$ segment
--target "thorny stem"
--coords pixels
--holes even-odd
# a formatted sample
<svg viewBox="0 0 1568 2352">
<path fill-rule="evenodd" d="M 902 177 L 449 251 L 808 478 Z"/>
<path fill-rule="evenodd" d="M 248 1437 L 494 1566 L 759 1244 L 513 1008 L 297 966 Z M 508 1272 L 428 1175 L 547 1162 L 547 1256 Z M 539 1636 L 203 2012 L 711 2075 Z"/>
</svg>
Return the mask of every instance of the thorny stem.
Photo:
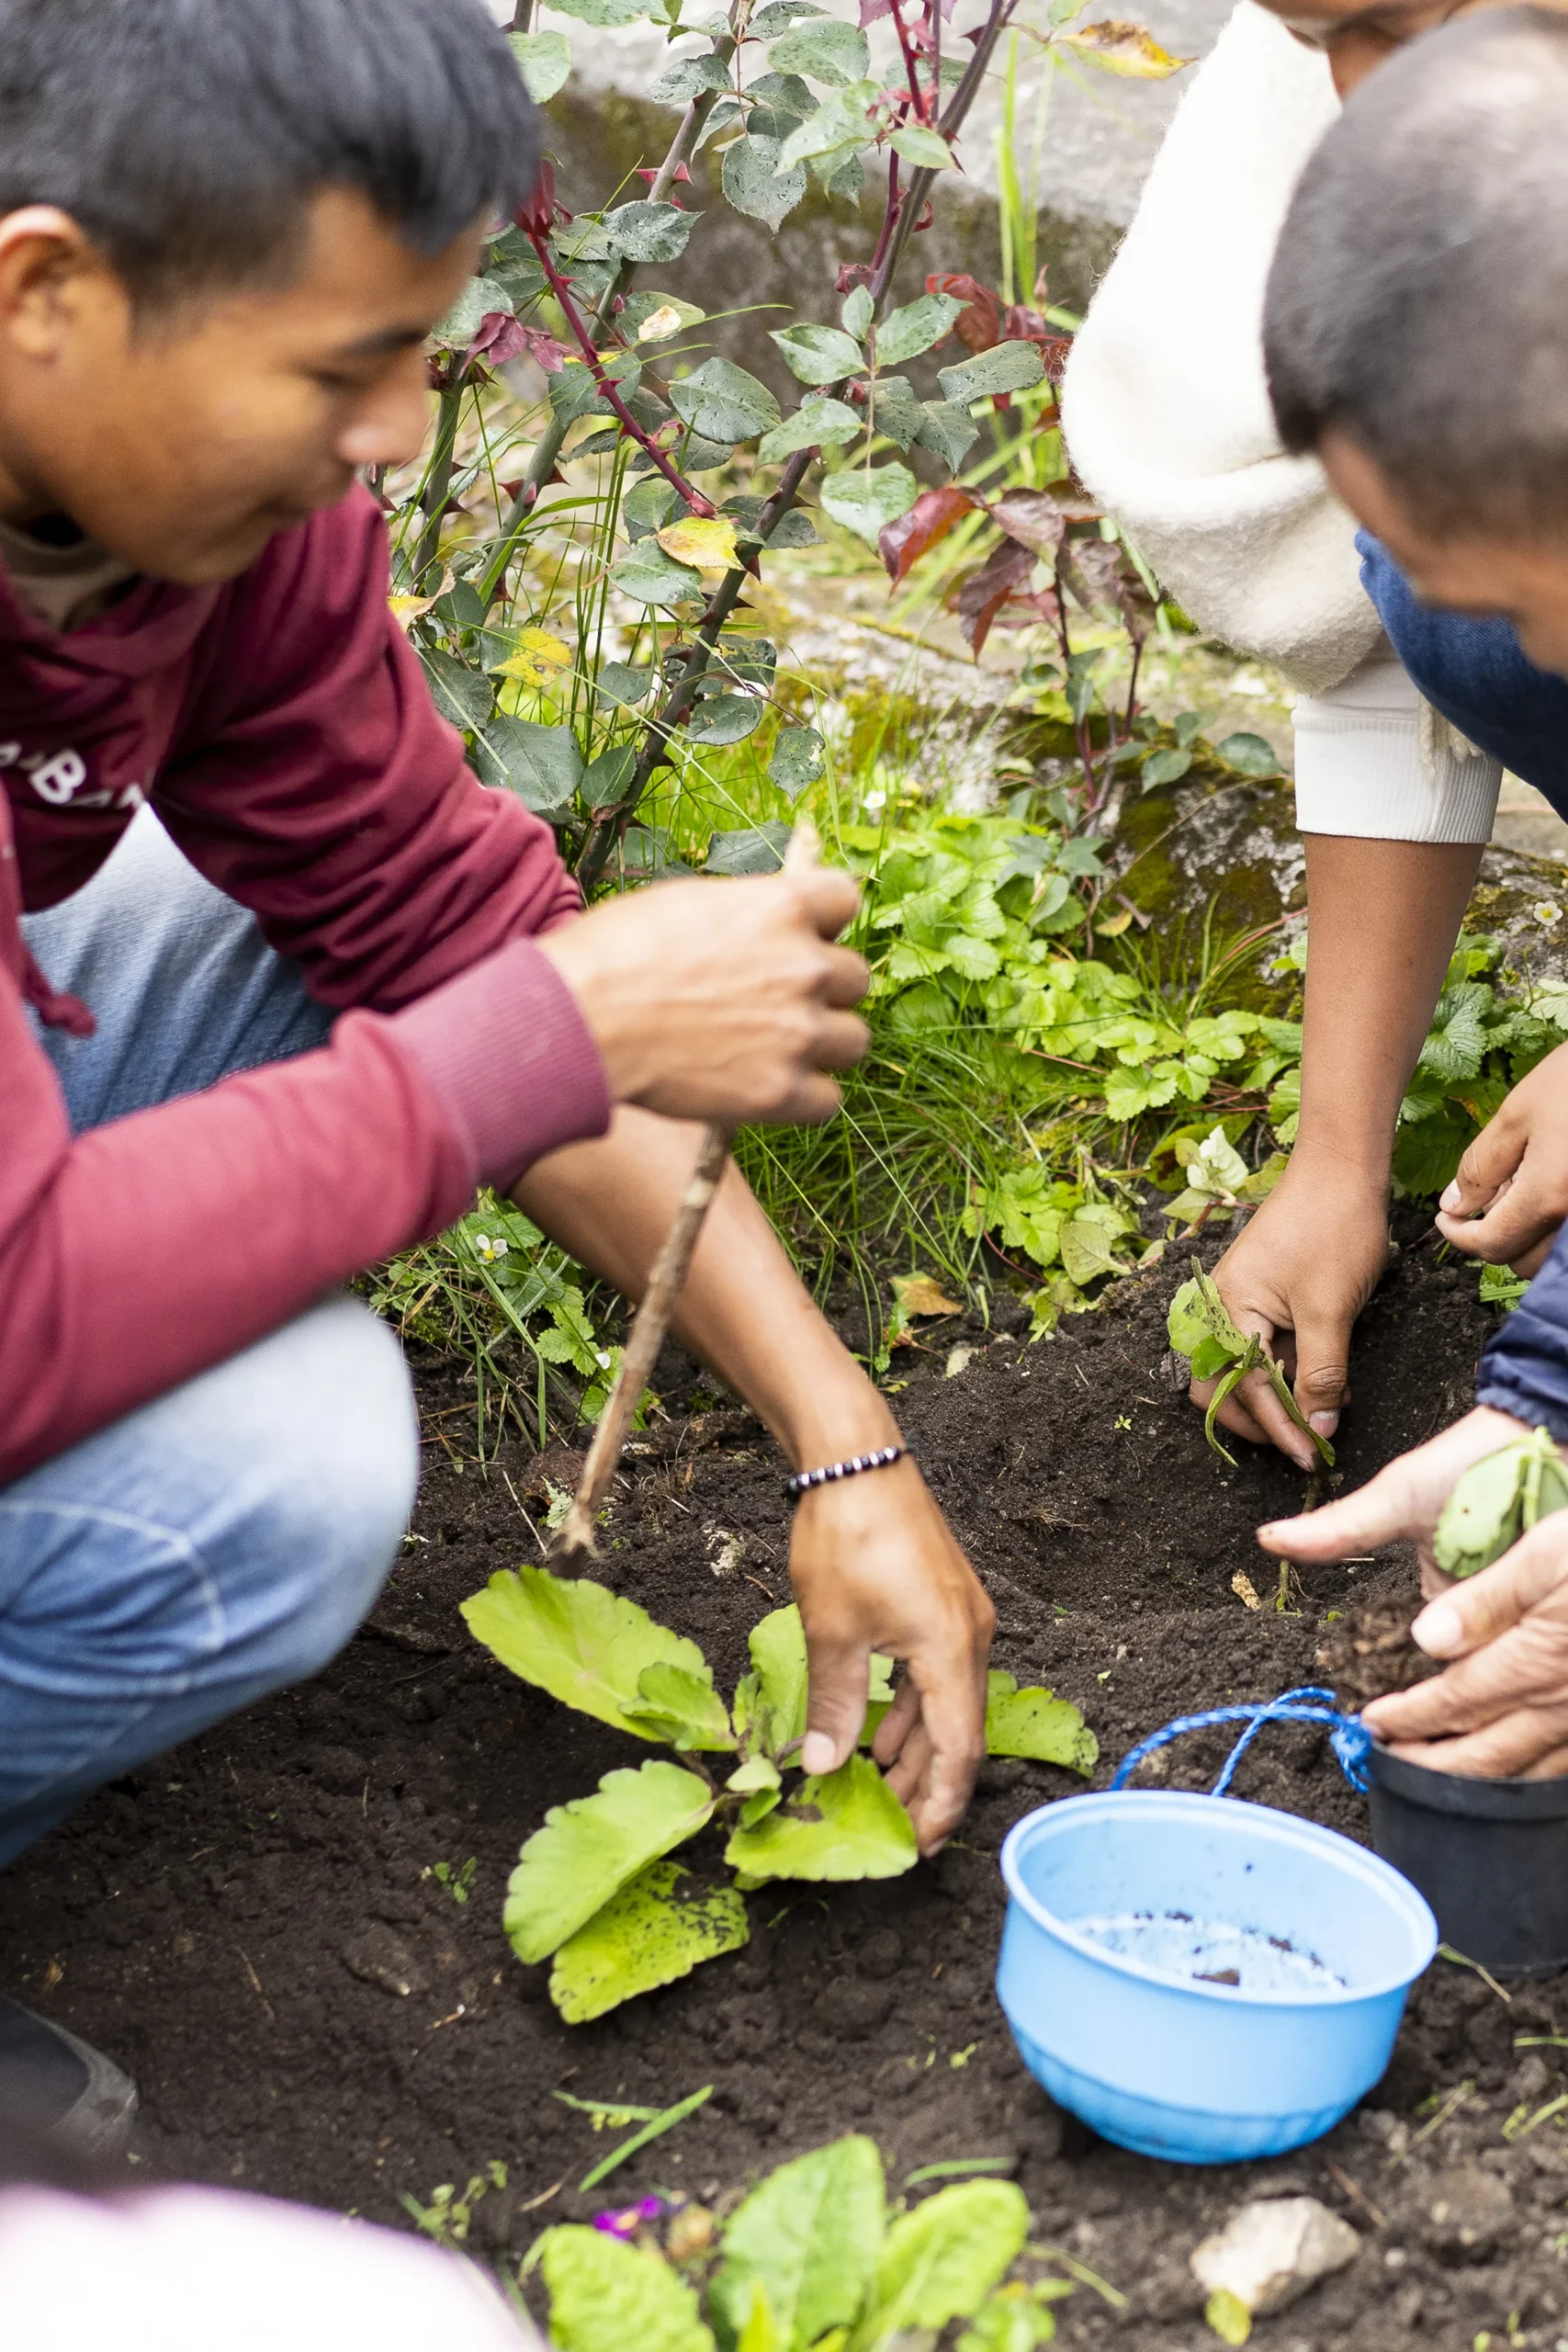
<svg viewBox="0 0 1568 2352">
<path fill-rule="evenodd" d="M 903 0 L 893 0 L 891 14 L 902 54 L 910 97 L 917 121 L 928 126 L 931 119 L 931 99 L 920 88 L 916 60 L 903 19 Z M 934 17 L 940 13 L 940 0 L 932 0 L 931 13 Z"/>
<path fill-rule="evenodd" d="M 499 597 L 505 576 L 539 492 L 554 473 L 569 427 L 553 418 L 541 435 L 518 491 L 505 516 L 496 548 L 477 588 L 488 609 Z M 668 201 L 681 165 L 688 163 L 720 91 L 703 91 L 690 104 L 649 192 L 649 202 Z M 623 259 L 611 276 L 588 322 L 590 335 L 595 339 L 609 327 L 616 302 L 631 281 L 637 266 Z M 752 0 L 734 0 L 730 12 L 731 35 L 728 42 L 716 44 L 715 52 L 728 64 L 736 53 Z"/>
<path fill-rule="evenodd" d="M 632 777 L 618 800 L 595 813 L 576 869 L 585 889 L 592 888 L 637 808 L 655 769 L 666 760 L 669 738 L 689 711 L 698 684 L 709 667 L 717 639 L 744 586 L 747 573 L 739 564 L 726 573 L 703 613 L 692 647 L 659 712 L 649 721 Z M 888 199 L 874 263 L 870 291 L 875 313 L 884 306 L 906 240 L 924 208 L 936 175 L 929 168 L 918 169 L 900 198 L 897 155 L 890 159 Z M 1018 0 L 995 0 L 964 74 L 937 127 L 950 143 L 955 138 L 982 85 L 992 54 L 1016 7 Z M 795 453 L 755 526 L 755 541 L 763 546 L 784 514 L 794 505 L 818 450 L 810 448 Z M 750 0 L 739 0 L 730 23 L 739 27 Z M 831 388 L 834 397 L 842 397 L 847 381 Z M 929 0 L 934 11 L 941 0 Z"/>
<path fill-rule="evenodd" d="M 457 435 L 468 369 L 463 368 L 456 381 L 442 391 L 431 461 L 420 503 L 424 521 L 413 559 L 413 576 L 416 582 L 422 581 L 428 568 L 437 560 L 442 526 L 454 469 Z"/>
<path fill-rule="evenodd" d="M 547 236 L 532 230 L 526 232 L 554 296 L 577 343 L 584 361 L 604 398 L 608 401 L 625 434 L 641 447 L 694 513 L 710 519 L 716 512 L 714 505 L 679 473 L 650 436 L 635 420 L 597 354 L 592 338 L 577 310 L 567 283 L 553 265 Z"/>
</svg>

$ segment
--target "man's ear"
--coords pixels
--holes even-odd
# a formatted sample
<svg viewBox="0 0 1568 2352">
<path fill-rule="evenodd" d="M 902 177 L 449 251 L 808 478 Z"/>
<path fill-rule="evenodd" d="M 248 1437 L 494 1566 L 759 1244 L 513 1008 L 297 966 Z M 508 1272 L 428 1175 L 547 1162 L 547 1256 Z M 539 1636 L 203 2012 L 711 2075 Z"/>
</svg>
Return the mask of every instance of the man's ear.
<svg viewBox="0 0 1568 2352">
<path fill-rule="evenodd" d="M 82 315 L 85 299 L 100 298 L 118 280 L 78 222 L 60 208 L 33 204 L 0 217 L 0 340 L 22 356 L 48 365 L 59 356 L 62 341 Z"/>
</svg>

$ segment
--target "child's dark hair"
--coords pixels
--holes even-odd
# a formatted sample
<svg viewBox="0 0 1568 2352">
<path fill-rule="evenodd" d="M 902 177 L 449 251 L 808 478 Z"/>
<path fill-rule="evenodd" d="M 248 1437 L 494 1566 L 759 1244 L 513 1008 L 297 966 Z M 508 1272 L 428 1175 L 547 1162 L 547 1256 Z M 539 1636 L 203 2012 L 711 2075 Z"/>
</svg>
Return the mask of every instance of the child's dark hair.
<svg viewBox="0 0 1568 2352">
<path fill-rule="evenodd" d="M 424 254 L 435 254 L 489 209 L 512 211 L 531 188 L 537 162 L 536 119 L 508 45 L 479 0 L 0 0 L 0 214 L 39 202 L 69 212 L 113 263 L 140 305 L 154 305 L 227 284 L 278 278 L 295 263 L 310 199 L 326 187 L 362 192 L 402 241 Z"/>
<path fill-rule="evenodd" d="M 1269 384 L 1281 438 L 1293 453 L 1315 448 L 1331 429 L 1342 430 L 1378 467 L 1415 521 L 1440 537 L 1477 527 L 1538 535 L 1568 522 L 1568 18 L 1522 6 L 1459 20 L 1398 51 L 1355 94 L 1306 166 L 1290 209 L 1269 277 L 1264 330 Z"/>
</svg>

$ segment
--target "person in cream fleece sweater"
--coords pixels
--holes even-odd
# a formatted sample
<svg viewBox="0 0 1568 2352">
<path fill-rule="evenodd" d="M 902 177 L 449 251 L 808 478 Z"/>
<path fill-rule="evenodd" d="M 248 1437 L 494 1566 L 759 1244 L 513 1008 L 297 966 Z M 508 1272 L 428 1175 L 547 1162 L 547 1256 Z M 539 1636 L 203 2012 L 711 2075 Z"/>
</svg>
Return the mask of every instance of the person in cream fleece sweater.
<svg viewBox="0 0 1568 2352">
<path fill-rule="evenodd" d="M 1275 427 L 1263 366 L 1262 319 L 1267 274 L 1296 179 L 1349 91 L 1393 49 L 1465 9 L 1446 0 L 1367 8 L 1315 0 L 1316 14 L 1277 13 L 1242 0 L 1178 108 L 1129 232 L 1077 339 L 1064 390 L 1064 426 L 1076 467 L 1200 626 L 1275 665 L 1295 687 L 1297 820 L 1305 838 L 1311 933 L 1299 1138 L 1286 1177 L 1221 1261 L 1216 1275 L 1233 1317 L 1284 1355 L 1313 1427 L 1331 1434 L 1348 1395 L 1351 1328 L 1387 1261 L 1386 1212 L 1394 1125 L 1493 823 L 1503 766 L 1438 714 L 1405 674 L 1363 585 L 1354 525 L 1313 455 L 1287 455 Z M 1469 1250 L 1534 1271 L 1568 1206 L 1568 1134 L 1555 1144 L 1539 1114 L 1544 1090 L 1526 1080 L 1486 1132 L 1446 1198 L 1438 1223 Z M 1310 1447 L 1257 1375 L 1221 1411 L 1231 1429 L 1310 1463 Z M 1512 1208 L 1476 1227 L 1462 1221 L 1513 1191 Z"/>
</svg>

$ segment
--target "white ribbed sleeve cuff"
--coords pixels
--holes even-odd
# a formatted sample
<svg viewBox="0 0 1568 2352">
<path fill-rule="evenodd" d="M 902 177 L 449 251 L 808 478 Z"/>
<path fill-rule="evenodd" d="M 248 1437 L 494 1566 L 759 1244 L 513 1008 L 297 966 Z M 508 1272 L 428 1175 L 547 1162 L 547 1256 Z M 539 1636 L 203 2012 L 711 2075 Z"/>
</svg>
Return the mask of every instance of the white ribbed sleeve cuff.
<svg viewBox="0 0 1568 2352">
<path fill-rule="evenodd" d="M 1294 708 L 1297 825 L 1303 832 L 1439 843 L 1485 842 L 1491 835 L 1502 775 L 1501 763 L 1472 749 L 1462 750 L 1450 730 L 1438 724 L 1423 729 L 1421 696 L 1397 661 L 1384 650 L 1364 662 L 1336 689 L 1300 699 Z"/>
</svg>

